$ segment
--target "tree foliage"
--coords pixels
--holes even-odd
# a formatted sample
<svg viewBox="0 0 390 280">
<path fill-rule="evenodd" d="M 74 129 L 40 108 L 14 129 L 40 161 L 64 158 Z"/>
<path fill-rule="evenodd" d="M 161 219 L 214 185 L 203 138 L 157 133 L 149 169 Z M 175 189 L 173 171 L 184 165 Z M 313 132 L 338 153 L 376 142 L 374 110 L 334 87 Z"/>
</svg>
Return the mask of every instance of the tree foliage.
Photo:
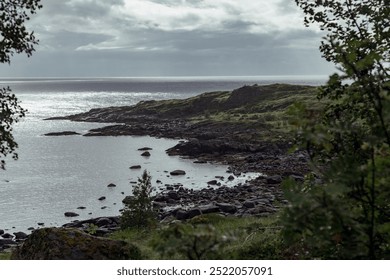
<svg viewBox="0 0 390 280">
<path fill-rule="evenodd" d="M 24 53 L 31 56 L 34 49 L 34 45 L 38 43 L 33 32 L 29 32 L 24 23 L 30 19 L 30 15 L 35 14 L 37 10 L 41 8 L 40 0 L 2 0 L 0 3 L 0 63 L 6 63 L 10 64 L 12 56 L 16 53 Z M 4 170 L 5 162 L 2 158 L 9 154 L 15 159 L 17 159 L 17 153 L 14 152 L 18 145 L 14 140 L 12 133 L 12 125 L 17 122 L 24 116 L 25 111 L 20 107 L 17 99 L 9 87 L 0 89 L 0 164 L 0 168 Z"/>
<path fill-rule="evenodd" d="M 340 72 L 331 76 L 327 84 L 319 89 L 318 99 L 324 104 L 322 110 L 314 111 L 300 104 L 292 108 L 293 115 L 292 122 L 297 130 L 298 147 L 305 148 L 310 155 L 313 171 L 302 185 L 289 181 L 285 183 L 287 197 L 291 203 L 284 216 L 286 226 L 284 231 L 286 240 L 296 250 L 296 254 L 302 258 L 341 258 L 345 259 L 370 258 L 390 258 L 390 93 L 390 0 L 364 0 L 360 1 L 346 0 L 296 0 L 297 5 L 304 10 L 306 25 L 316 24 L 327 33 L 320 47 L 323 57 L 337 66 Z"/>
<path fill-rule="evenodd" d="M 132 191 L 133 195 L 125 200 L 125 207 L 122 213 L 120 221 L 121 221 L 121 229 L 132 228 L 138 228 L 149 227 L 153 225 L 156 221 L 156 213 L 153 208 L 151 193 L 153 192 L 154 188 L 152 187 L 150 174 L 145 170 L 142 175 L 142 177 L 138 178 L 138 183 L 134 186 Z"/>
</svg>

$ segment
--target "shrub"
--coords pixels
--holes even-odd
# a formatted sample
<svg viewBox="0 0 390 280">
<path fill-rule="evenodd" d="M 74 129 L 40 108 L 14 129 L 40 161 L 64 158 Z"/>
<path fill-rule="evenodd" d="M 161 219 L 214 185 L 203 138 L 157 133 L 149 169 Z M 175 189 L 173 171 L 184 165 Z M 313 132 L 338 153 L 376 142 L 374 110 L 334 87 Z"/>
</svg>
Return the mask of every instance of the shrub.
<svg viewBox="0 0 390 280">
<path fill-rule="evenodd" d="M 120 218 L 121 229 L 132 228 L 136 228 L 149 227 L 153 226 L 156 222 L 156 214 L 153 208 L 152 200 L 151 195 L 152 191 L 154 190 L 151 183 L 151 177 L 149 173 L 145 170 L 141 178 L 138 178 L 138 183 L 133 187 L 132 196 L 124 201 L 125 207 Z"/>
</svg>

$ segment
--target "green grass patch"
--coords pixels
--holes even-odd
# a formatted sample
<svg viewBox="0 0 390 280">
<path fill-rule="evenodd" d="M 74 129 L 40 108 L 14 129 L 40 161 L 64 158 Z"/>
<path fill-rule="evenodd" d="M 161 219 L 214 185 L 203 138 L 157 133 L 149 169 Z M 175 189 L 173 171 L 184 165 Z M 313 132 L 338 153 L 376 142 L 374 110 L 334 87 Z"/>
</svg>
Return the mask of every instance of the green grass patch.
<svg viewBox="0 0 390 280">
<path fill-rule="evenodd" d="M 11 256 L 11 253 L 9 252 L 2 252 L 4 253 L 0 253 L 0 260 L 10 260 Z"/>
<path fill-rule="evenodd" d="M 218 214 L 200 215 L 186 222 L 179 222 L 168 225 L 159 225 L 157 228 L 144 230 L 131 229 L 119 231 L 111 235 L 112 239 L 124 240 L 136 244 L 141 250 L 146 259 L 260 259 L 283 259 L 285 250 L 283 244 L 280 233 L 281 229 L 279 224 L 277 215 L 269 217 L 225 217 Z"/>
</svg>

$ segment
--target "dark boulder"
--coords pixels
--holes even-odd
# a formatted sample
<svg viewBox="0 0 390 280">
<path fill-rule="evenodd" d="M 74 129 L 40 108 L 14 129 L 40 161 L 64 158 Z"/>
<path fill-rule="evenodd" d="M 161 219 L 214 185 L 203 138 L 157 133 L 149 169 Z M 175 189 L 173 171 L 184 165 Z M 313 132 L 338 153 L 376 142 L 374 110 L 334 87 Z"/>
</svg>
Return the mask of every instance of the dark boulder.
<svg viewBox="0 0 390 280">
<path fill-rule="evenodd" d="M 13 239 L 0 239 L 0 248 L 4 246 L 12 245 L 16 245 L 17 243 L 18 242 L 11 240 Z"/>
<path fill-rule="evenodd" d="M 170 171 L 170 175 L 175 176 L 185 175 L 187 173 L 185 171 L 181 170 L 175 170 L 171 172 Z"/>
<path fill-rule="evenodd" d="M 67 217 L 75 217 L 80 215 L 74 212 L 66 212 L 63 214 Z"/>
<path fill-rule="evenodd" d="M 21 240 L 25 239 L 29 236 L 25 233 L 23 232 L 15 232 L 14 235 L 16 239 Z"/>
<path fill-rule="evenodd" d="M 76 229 L 52 228 L 45 228 L 34 231 L 20 247 L 13 251 L 10 259 L 29 260 L 118 260 L 141 259 L 142 257 L 139 248 L 132 244 L 122 241 L 113 240 L 92 236 Z"/>
<path fill-rule="evenodd" d="M 141 169 L 141 165 L 133 165 L 135 166 L 131 166 L 130 169 L 134 170 L 137 169 Z"/>
<path fill-rule="evenodd" d="M 96 225 L 100 227 L 105 227 L 111 225 L 113 223 L 111 219 L 106 217 L 101 217 L 103 218 L 99 218 L 96 222 Z"/>
<path fill-rule="evenodd" d="M 116 187 L 116 185 L 112 183 L 111 183 L 107 185 L 107 187 L 112 188 L 112 187 Z"/>
<path fill-rule="evenodd" d="M 4 234 L 4 230 L 0 229 L 0 235 Z"/>
<path fill-rule="evenodd" d="M 220 211 L 219 207 L 215 205 L 211 204 L 207 205 L 203 205 L 199 207 L 199 208 L 203 214 L 216 213 Z"/>
<path fill-rule="evenodd" d="M 206 183 L 209 185 L 217 185 L 218 181 L 217 183 L 217 180 L 212 180 Z"/>
<path fill-rule="evenodd" d="M 282 181 L 283 180 L 281 176 L 279 175 L 275 175 L 273 176 L 267 177 L 266 182 L 267 180 L 267 184 L 280 184 Z"/>
<path fill-rule="evenodd" d="M 219 207 L 220 211 L 227 213 L 233 214 L 237 212 L 237 206 L 233 205 L 234 204 L 224 203 L 218 203 L 217 206 Z"/>
<path fill-rule="evenodd" d="M 106 197 L 104 196 L 101 197 L 97 200 L 102 201 L 106 199 Z"/>
<path fill-rule="evenodd" d="M 14 237 L 14 236 L 8 233 L 5 233 L 1 235 L 2 238 L 7 239 L 13 239 Z"/>
<path fill-rule="evenodd" d="M 245 201 L 243 204 L 244 207 L 249 208 L 255 208 L 256 204 L 254 201 Z"/>
<path fill-rule="evenodd" d="M 151 156 L 150 152 L 146 151 L 142 153 L 141 156 L 146 157 L 150 157 Z"/>
</svg>

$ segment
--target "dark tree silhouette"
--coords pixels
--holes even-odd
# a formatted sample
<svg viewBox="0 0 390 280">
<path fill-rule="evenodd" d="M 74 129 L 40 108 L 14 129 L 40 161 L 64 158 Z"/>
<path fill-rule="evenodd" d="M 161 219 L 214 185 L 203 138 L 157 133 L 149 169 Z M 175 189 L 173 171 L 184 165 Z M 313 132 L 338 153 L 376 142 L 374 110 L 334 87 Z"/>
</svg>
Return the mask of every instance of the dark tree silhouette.
<svg viewBox="0 0 390 280">
<path fill-rule="evenodd" d="M 33 33 L 27 30 L 25 23 L 30 19 L 30 15 L 35 14 L 37 10 L 41 8 L 40 0 L 1 0 L 0 5 L 0 63 L 6 63 L 10 64 L 11 58 L 14 54 L 23 53 L 27 54 L 27 56 L 31 56 L 34 50 L 34 47 L 38 42 Z M 18 103 L 16 96 L 12 94 L 10 87 L 0 88 L 0 168 L 5 169 L 5 162 L 4 157 L 10 153 L 15 160 L 18 156 L 15 151 L 17 145 L 12 134 L 12 125 L 25 115 L 25 111 Z"/>
</svg>

